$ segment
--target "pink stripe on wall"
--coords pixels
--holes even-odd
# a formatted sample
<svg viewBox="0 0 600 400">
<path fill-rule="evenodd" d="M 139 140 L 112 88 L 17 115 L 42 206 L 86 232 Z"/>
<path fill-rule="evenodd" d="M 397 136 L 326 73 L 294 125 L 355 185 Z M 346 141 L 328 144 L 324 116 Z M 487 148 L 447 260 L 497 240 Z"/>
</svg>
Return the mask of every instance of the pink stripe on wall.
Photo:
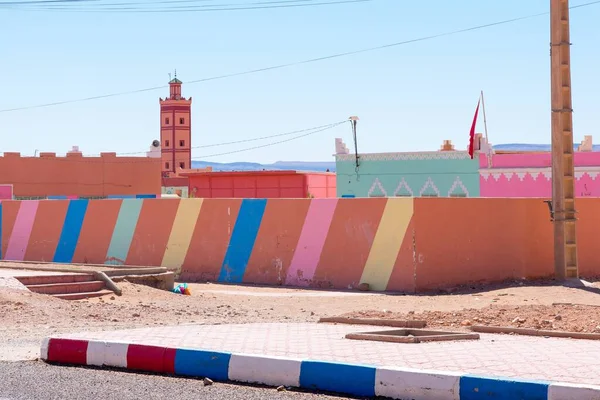
<svg viewBox="0 0 600 400">
<path fill-rule="evenodd" d="M 11 184 L 7 184 L 9 185 L 0 185 L 0 199 L 7 200 L 11 200 L 13 196 L 13 188 Z"/>
<path fill-rule="evenodd" d="M 4 258 L 6 260 L 23 261 L 32 230 L 35 217 L 39 204 L 39 200 L 25 200 L 21 202 L 14 226 L 7 248 L 6 254 Z"/>
<path fill-rule="evenodd" d="M 337 199 L 313 199 L 310 206 L 287 274 L 286 281 L 286 285 L 304 286 L 308 286 L 313 278 L 316 270 L 334 213 L 337 203 Z"/>
</svg>

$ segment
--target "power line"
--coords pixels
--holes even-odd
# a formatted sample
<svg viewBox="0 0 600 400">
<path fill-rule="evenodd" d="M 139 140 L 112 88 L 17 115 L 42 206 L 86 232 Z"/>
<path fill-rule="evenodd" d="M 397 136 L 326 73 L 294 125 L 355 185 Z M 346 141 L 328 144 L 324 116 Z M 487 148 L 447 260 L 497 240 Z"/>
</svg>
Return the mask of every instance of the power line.
<svg viewBox="0 0 600 400">
<path fill-rule="evenodd" d="M 191 157 L 192 160 L 196 160 L 250 151 L 257 149 L 269 147 L 296 140 L 329 130 L 348 122 L 346 120 L 338 122 L 290 132 L 256 138 L 252 138 L 243 140 L 213 144 L 209 145 L 192 147 L 191 149 L 202 148 L 207 148 L 249 142 L 299 133 L 303 134 L 286 139 L 255 146 L 240 149 L 221 153 L 211 154 L 201 156 Z M 68 157 L 36 157 L 36 159 L 45 160 L 55 160 L 69 162 L 117 163 L 139 163 L 139 160 L 152 160 L 152 158 L 144 157 L 135 157 L 137 161 L 131 161 L 130 157 L 126 160 L 122 159 L 101 159 L 97 153 L 92 155 L 85 155 L 84 158 Z M 119 156 L 147 153 L 147 151 L 142 152 L 114 153 Z M 90 161 L 89 157 L 98 158 Z"/>
<path fill-rule="evenodd" d="M 37 0 L 33 1 L 1 1 L 0 6 L 9 5 L 33 5 L 40 4 L 61 3 L 73 3 L 86 2 L 90 2 L 103 1 L 101 0 Z"/>
<path fill-rule="evenodd" d="M 51 11 L 89 13 L 164 13 L 197 12 L 236 11 L 307 7 L 348 4 L 355 3 L 370 2 L 375 0 L 289 0 L 287 1 L 255 2 L 256 3 L 237 3 L 204 5 L 172 6 L 168 8 L 156 8 L 148 7 L 148 4 L 144 4 L 144 7 L 138 7 L 144 3 L 131 3 L 139 5 L 136 7 L 122 7 L 127 3 L 117 3 L 115 7 L 102 7 L 108 4 L 95 3 L 96 7 L 75 7 L 62 4 L 55 4 L 41 5 L 32 7 L 19 4 L 14 4 L 0 3 L 0 7 L 7 9 L 30 11 Z M 74 5 L 82 4 L 78 2 Z M 284 3 L 294 3 L 292 4 L 282 4 Z"/>
<path fill-rule="evenodd" d="M 388 44 L 384 45 L 346 52 L 295 62 L 282 64 L 256 69 L 199 79 L 186 82 L 186 84 L 192 84 L 224 79 L 291 67 L 338 58 L 391 48 L 413 43 L 425 41 L 458 34 L 516 22 L 534 18 L 550 14 L 548 12 L 539 13 L 471 27 L 422 37 Z M 41 108 L 109 98 L 165 89 L 168 85 L 157 86 L 141 89 L 119 92 L 76 99 L 60 101 L 42 104 L 4 109 L 0 110 L 0 113 L 19 111 Z M 597 0 L 569 7 L 572 9 L 585 7 L 600 4 L 600 0 Z"/>
<path fill-rule="evenodd" d="M 299 130 L 283 133 L 276 134 L 265 136 L 246 139 L 236 141 L 224 142 L 212 144 L 196 146 L 189 147 L 191 149 L 210 148 L 214 147 L 218 147 L 236 144 L 239 144 L 268 139 L 302 133 L 319 129 L 324 128 L 327 130 L 344 123 L 345 121 L 330 124 Z M 127 155 L 144 154 L 148 151 L 139 151 L 137 152 L 132 152 L 118 153 L 118 155 Z"/>
<path fill-rule="evenodd" d="M 220 156 L 232 154 L 249 151 L 253 150 L 272 146 L 288 142 L 302 138 L 321 132 L 331 129 L 347 122 L 348 121 L 342 121 L 327 127 L 310 132 L 287 139 L 282 140 L 275 142 L 273 142 L 266 144 L 242 149 L 226 152 L 206 155 L 194 157 L 192 157 L 193 160 L 202 159 Z"/>
<path fill-rule="evenodd" d="M 225 6 L 228 4 L 223 4 L 218 1 L 227 1 L 225 0 L 167 0 L 145 1 L 137 1 L 105 2 L 108 0 L 34 0 L 30 1 L 0 1 L 0 6 L 5 6 L 7 5 L 27 7 L 33 5 L 38 5 L 50 7 L 56 6 L 79 5 L 84 5 L 89 3 L 93 6 L 122 6 L 141 5 L 145 6 L 160 5 L 183 4 L 194 4 L 211 2 L 212 4 L 205 6 Z M 259 4 L 284 3 L 300 3 L 322 1 L 320 0 L 284 0 L 264 1 L 259 2 L 243 3 L 240 5 Z"/>
</svg>

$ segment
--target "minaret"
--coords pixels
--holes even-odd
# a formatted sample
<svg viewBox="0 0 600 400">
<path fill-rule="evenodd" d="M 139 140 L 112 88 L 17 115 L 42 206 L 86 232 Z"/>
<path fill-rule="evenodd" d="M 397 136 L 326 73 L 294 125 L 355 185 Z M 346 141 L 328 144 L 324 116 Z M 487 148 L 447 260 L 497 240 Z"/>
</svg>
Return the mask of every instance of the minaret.
<svg viewBox="0 0 600 400">
<path fill-rule="evenodd" d="M 169 97 L 164 99 L 159 98 L 160 108 L 160 123 L 161 129 L 160 133 L 161 141 L 162 167 L 163 177 L 173 177 L 178 176 L 181 169 L 191 169 L 191 108 L 192 98 L 187 99 L 181 96 L 181 91 L 182 81 L 178 80 L 176 70 L 175 77 L 169 81 L 170 91 Z"/>
</svg>

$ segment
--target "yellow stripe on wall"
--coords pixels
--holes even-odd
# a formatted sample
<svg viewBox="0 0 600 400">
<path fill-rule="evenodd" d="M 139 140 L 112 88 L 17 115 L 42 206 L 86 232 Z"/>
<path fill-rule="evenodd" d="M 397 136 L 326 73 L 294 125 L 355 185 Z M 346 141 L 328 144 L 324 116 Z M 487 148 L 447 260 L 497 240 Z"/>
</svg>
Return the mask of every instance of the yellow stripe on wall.
<svg viewBox="0 0 600 400">
<path fill-rule="evenodd" d="M 413 198 L 388 198 L 384 211 L 369 254 L 360 282 L 369 284 L 371 290 L 382 291 L 386 290 L 391 275 L 401 246 L 413 213 Z"/>
<path fill-rule="evenodd" d="M 181 199 L 178 208 L 174 221 L 164 256 L 162 261 L 161 266 L 171 269 L 179 270 L 184 262 L 192 237 L 201 208 L 204 199 Z"/>
</svg>

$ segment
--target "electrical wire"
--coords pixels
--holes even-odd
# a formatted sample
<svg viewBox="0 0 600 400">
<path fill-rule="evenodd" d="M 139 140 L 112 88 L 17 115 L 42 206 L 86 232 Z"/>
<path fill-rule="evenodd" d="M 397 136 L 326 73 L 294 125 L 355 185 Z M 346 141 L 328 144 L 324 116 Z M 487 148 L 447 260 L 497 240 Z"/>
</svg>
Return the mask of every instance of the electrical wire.
<svg viewBox="0 0 600 400">
<path fill-rule="evenodd" d="M 543 16 L 549 14 L 549 12 L 544 12 L 525 16 L 519 17 L 447 32 L 393 43 L 330 55 L 301 61 L 282 64 L 256 69 L 204 78 L 193 80 L 186 82 L 187 85 L 236 77 L 291 67 L 360 54 L 380 50 L 392 48 L 400 46 L 468 32 L 511 23 Z M 75 103 L 90 101 L 135 94 L 165 89 L 169 85 L 161 85 L 147 88 L 113 93 L 68 100 L 5 109 L 1 109 L 0 113 L 19 111 L 56 106 Z M 600 0 L 596 0 L 582 4 L 571 6 L 572 9 L 585 7 L 600 4 Z"/>
<path fill-rule="evenodd" d="M 256 138 L 252 138 L 238 141 L 220 143 L 202 146 L 192 147 L 189 149 L 213 147 L 242 143 L 287 135 L 304 132 L 302 135 L 298 135 L 290 138 L 261 145 L 249 147 L 221 153 L 191 157 L 192 160 L 195 160 L 245 152 L 257 149 L 269 147 L 296 140 L 329 130 L 348 122 L 349 121 L 341 121 L 335 123 L 284 133 Z M 99 154 L 87 155 L 81 157 L 35 157 L 36 159 L 49 161 L 80 162 L 105 163 L 130 163 L 139 164 L 142 159 L 148 162 L 152 162 L 153 158 L 145 157 L 135 157 L 136 161 L 131 160 L 132 157 L 125 157 L 128 159 L 120 159 L 101 158 Z M 114 153 L 118 156 L 147 153 L 149 151 L 142 151 L 144 152 Z M 88 157 L 94 157 L 93 161 Z"/>
<path fill-rule="evenodd" d="M 108 0 L 35 0 L 33 1 L 0 1 L 0 6 L 20 6 L 25 7 L 32 6 L 40 6 L 51 7 L 60 6 L 62 7 L 72 5 L 74 6 L 85 5 L 89 3 L 93 6 L 101 7 L 110 6 L 130 6 L 135 5 L 148 6 L 161 5 L 184 4 L 193 6 L 199 3 L 213 3 L 202 7 L 212 7 L 216 6 L 225 7 L 233 4 L 222 3 L 217 0 L 167 0 L 145 1 L 135 1 L 105 2 Z M 264 5 L 284 3 L 307 3 L 321 1 L 323 0 L 272 0 L 256 2 L 247 2 L 245 3 L 236 3 L 232 5 Z M 232 1 L 230 0 L 220 0 L 223 1 Z"/>
<path fill-rule="evenodd" d="M 193 160 L 209 158 L 226 155 L 234 154 L 253 150 L 272 146 L 288 142 L 302 138 L 321 132 L 331 129 L 347 122 L 348 121 L 342 121 L 325 128 L 320 129 L 307 133 L 290 138 L 257 146 L 241 149 L 227 152 L 212 154 L 194 157 L 190 158 Z"/>
<path fill-rule="evenodd" d="M 311 131 L 322 128 L 329 129 L 344 123 L 345 121 L 339 122 L 310 128 L 288 132 L 265 136 L 246 139 L 236 141 L 224 142 L 212 144 L 196 146 L 189 147 L 191 149 L 210 148 L 250 142 L 263 140 L 268 139 L 296 134 Z M 144 154 L 148 151 L 138 151 L 136 152 L 130 152 L 118 153 L 118 155 L 127 155 Z"/>
<path fill-rule="evenodd" d="M 89 13 L 164 13 L 197 12 L 235 11 L 306 7 L 370 2 L 375 0 L 282 0 L 278 1 L 264 2 L 202 5 L 172 6 L 168 8 L 158 8 L 148 7 L 148 4 L 144 4 L 144 7 L 135 6 L 123 7 L 127 3 L 117 3 L 112 7 L 106 7 L 107 3 L 97 3 L 95 7 L 77 7 L 58 4 L 34 6 L 28 6 L 24 7 L 20 4 L 4 5 L 0 2 L 0 7 L 13 10 L 32 11 L 51 11 Z M 284 3 L 295 3 L 293 4 L 282 4 Z M 76 6 L 82 3 L 75 3 Z"/>
</svg>

